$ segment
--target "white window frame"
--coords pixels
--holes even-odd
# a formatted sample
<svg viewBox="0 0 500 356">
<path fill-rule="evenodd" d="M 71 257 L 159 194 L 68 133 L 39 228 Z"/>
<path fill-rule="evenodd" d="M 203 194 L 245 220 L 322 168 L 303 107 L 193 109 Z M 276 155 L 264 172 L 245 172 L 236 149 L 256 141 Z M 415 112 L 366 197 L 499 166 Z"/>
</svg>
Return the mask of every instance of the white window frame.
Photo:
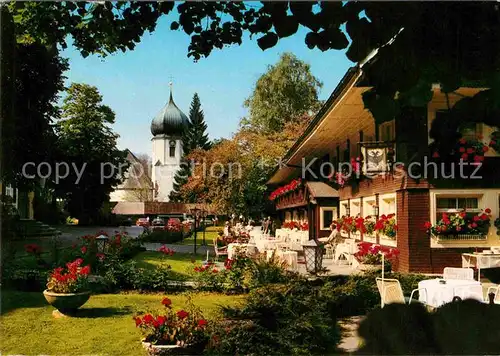
<svg viewBox="0 0 500 356">
<path fill-rule="evenodd" d="M 350 203 L 346 200 L 340 202 L 340 217 L 346 216 L 346 210 L 349 204 Z"/>
<path fill-rule="evenodd" d="M 482 210 L 484 202 L 483 201 L 483 193 L 476 191 L 464 191 L 444 192 L 431 192 L 431 197 L 430 202 L 431 207 L 430 212 L 431 212 L 430 221 L 434 226 L 437 222 L 437 216 L 439 212 L 446 212 L 453 213 L 462 211 L 462 209 L 437 209 L 437 199 L 440 198 L 478 198 L 478 209 L 469 210 L 467 211 L 475 212 L 479 212 Z"/>
<path fill-rule="evenodd" d="M 368 216 L 375 216 L 374 206 L 376 205 L 376 197 L 374 196 L 370 196 L 368 197 L 364 197 L 363 200 L 363 217 L 365 218 Z"/>
<path fill-rule="evenodd" d="M 394 214 L 397 224 L 397 195 L 398 194 L 394 193 L 379 195 L 379 216 L 384 215 Z M 396 239 L 391 239 L 386 237 L 385 235 L 379 234 L 379 243 L 386 246 L 397 247 L 397 240 L 398 238 L 396 234 Z M 393 206 L 391 209 L 391 204 Z"/>
<path fill-rule="evenodd" d="M 396 193 L 390 193 L 392 194 L 387 194 L 379 195 L 379 216 L 384 215 L 394 214 L 397 220 L 397 202 Z M 387 201 L 392 201 L 394 206 L 391 209 L 391 204 Z"/>
<path fill-rule="evenodd" d="M 324 225 L 324 212 L 328 211 L 332 211 L 332 220 L 335 220 L 337 217 L 337 207 L 320 207 L 320 230 L 327 231 L 325 230 L 330 230 L 330 226 L 329 226 L 325 228 Z"/>
<path fill-rule="evenodd" d="M 361 199 L 357 198 L 359 199 L 351 199 L 350 202 L 350 216 L 355 217 L 359 215 L 357 214 L 361 214 Z M 356 207 L 356 209 L 352 209 L 355 207 Z"/>
</svg>

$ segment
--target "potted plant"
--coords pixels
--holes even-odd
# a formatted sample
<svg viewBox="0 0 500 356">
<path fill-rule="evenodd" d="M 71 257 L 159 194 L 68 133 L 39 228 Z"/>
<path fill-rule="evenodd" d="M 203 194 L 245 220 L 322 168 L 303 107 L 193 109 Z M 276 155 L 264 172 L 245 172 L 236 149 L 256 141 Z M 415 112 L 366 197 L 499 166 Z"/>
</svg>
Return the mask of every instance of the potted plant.
<svg viewBox="0 0 500 356">
<path fill-rule="evenodd" d="M 88 282 L 88 277 L 90 273 L 90 266 L 81 266 L 83 259 L 80 258 L 66 264 L 66 268 L 58 267 L 51 272 L 48 279 L 47 288 L 43 293 L 46 300 L 50 304 L 63 314 L 69 314 L 73 313 L 90 299 L 90 292 Z"/>
<path fill-rule="evenodd" d="M 188 296 L 187 306 L 187 310 L 180 310 L 176 312 L 172 310 L 172 301 L 168 298 L 163 298 L 162 303 L 165 310 L 157 315 L 147 314 L 140 317 L 134 317 L 136 327 L 140 328 L 143 335 L 142 343 L 144 347 L 150 355 L 186 355 L 199 354 L 202 352 L 207 340 L 206 333 L 207 322 L 203 317 L 201 313 L 192 303 Z"/>
</svg>

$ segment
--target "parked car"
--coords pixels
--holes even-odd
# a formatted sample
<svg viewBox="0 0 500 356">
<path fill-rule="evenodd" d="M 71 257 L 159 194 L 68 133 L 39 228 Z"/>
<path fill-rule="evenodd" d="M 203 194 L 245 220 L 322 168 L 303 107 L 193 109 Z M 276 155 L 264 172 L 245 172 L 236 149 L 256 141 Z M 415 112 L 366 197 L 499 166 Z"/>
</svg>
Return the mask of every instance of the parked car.
<svg viewBox="0 0 500 356">
<path fill-rule="evenodd" d="M 149 218 L 138 218 L 136 222 L 136 226 L 141 226 L 145 228 L 149 228 L 150 227 L 150 223 Z"/>
</svg>

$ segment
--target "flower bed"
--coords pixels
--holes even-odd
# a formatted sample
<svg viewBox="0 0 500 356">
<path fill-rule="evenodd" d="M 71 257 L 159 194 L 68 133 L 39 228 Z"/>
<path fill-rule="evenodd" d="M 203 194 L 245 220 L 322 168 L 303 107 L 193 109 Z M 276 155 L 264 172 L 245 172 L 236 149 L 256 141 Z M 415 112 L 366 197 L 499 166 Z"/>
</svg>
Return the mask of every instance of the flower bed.
<svg viewBox="0 0 500 356">
<path fill-rule="evenodd" d="M 468 214 L 465 212 L 460 212 L 451 214 L 443 213 L 441 219 L 434 225 L 429 221 L 424 224 L 424 227 L 430 235 L 436 238 L 443 239 L 484 239 L 488 232 L 490 225 L 491 215 L 491 209 L 487 208 L 483 212 L 476 214 Z"/>
</svg>

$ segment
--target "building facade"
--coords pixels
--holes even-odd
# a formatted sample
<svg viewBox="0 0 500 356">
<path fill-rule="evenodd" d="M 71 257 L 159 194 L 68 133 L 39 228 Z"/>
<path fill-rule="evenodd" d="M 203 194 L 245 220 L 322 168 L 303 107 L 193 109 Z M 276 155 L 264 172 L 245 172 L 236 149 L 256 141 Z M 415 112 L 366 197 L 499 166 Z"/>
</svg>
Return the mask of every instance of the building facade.
<svg viewBox="0 0 500 356">
<path fill-rule="evenodd" d="M 444 267 L 460 267 L 462 253 L 479 251 L 500 245 L 500 240 L 494 222 L 500 215 L 500 153 L 491 145 L 498 129 L 478 122 L 458 131 L 457 153 L 464 158 L 460 161 L 442 163 L 438 151 L 432 152 L 432 131 L 437 129 L 448 109 L 464 98 L 471 97 L 484 88 L 462 87 L 447 95 L 442 92 L 438 83 L 432 87 L 432 99 L 427 106 L 406 108 L 390 121 L 376 123 L 372 115 L 364 106 L 362 94 L 370 89 L 363 77 L 363 65 L 350 69 L 305 132 L 284 157 L 285 166 L 275 171 L 268 184 L 273 190 L 299 177 L 306 182 L 323 182 L 338 191 L 338 206 L 324 205 L 316 201 L 317 218 L 315 224 L 321 231 L 332 220 L 348 217 L 378 220 L 389 215 L 397 222 L 397 232 L 389 237 L 379 232 L 342 232 L 343 236 L 399 248 L 397 270 L 405 272 L 441 273 Z M 461 214 L 467 220 L 486 213 L 490 216 L 486 230 L 474 233 L 436 233 L 435 227 L 455 214 Z M 352 174 L 344 174 L 342 165 L 348 163 Z M 319 236 L 310 226 L 310 238 Z M 460 174 L 460 162 L 465 166 Z"/>
</svg>

